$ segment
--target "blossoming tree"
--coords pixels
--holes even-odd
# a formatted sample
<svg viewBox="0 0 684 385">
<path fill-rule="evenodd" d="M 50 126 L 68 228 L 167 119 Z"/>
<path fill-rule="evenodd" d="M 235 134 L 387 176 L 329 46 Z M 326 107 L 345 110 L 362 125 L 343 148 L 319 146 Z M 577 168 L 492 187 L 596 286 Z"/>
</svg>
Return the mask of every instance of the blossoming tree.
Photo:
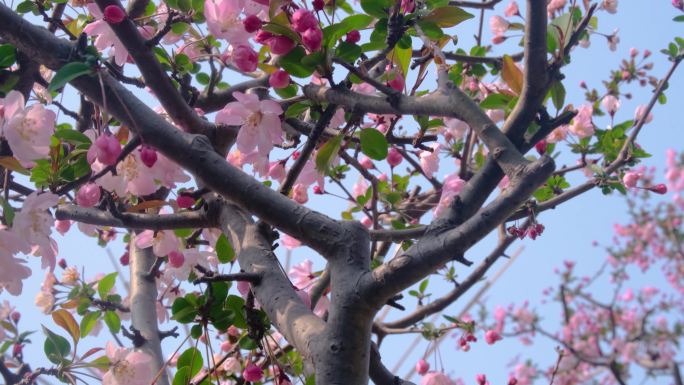
<svg viewBox="0 0 684 385">
<path fill-rule="evenodd" d="M 684 57 L 684 39 L 660 42 L 672 67 L 663 75 L 651 75 L 650 51 L 633 51 L 600 91 L 586 87 L 586 100 L 567 101 L 563 75 L 578 47 L 605 37 L 612 50 L 619 41 L 617 34 L 601 35 L 597 22 L 603 13 L 617 13 L 618 1 L 527 0 L 520 8 L 516 2 L 432 0 L 291 1 L 283 0 L 133 0 L 60 1 L 26 0 L 12 6 L 0 5 L 0 123 L 3 178 L 0 289 L 13 296 L 21 293 L 36 255 L 47 274 L 35 302 L 49 316 L 43 329 L 45 358 L 33 364 L 21 352 L 31 333 L 20 329 L 20 314 L 7 302 L 0 311 L 0 372 L 7 384 L 29 384 L 44 378 L 111 384 L 305 383 L 388 384 L 407 383 L 384 366 L 377 344 L 397 333 L 421 331 L 427 338 L 455 328 L 463 331 L 459 344 L 466 350 L 480 329 L 490 345 L 506 334 L 542 333 L 534 318 L 512 308 L 496 312 L 496 324 L 450 316 L 448 326 L 431 330 L 422 320 L 445 309 L 473 287 L 517 239 L 540 237 L 545 230 L 538 215 L 597 187 L 608 193 L 638 187 L 649 193 L 666 193 L 666 184 L 647 179 L 634 168 L 649 153 L 636 142 L 656 103 L 664 102 L 668 81 Z M 559 297 L 568 311 L 567 334 L 547 334 L 561 341 L 574 363 L 584 365 L 581 373 L 557 373 L 568 383 L 591 379 L 591 367 L 605 367 L 621 382 L 621 356 L 600 356 L 584 339 L 589 334 L 635 358 L 655 344 L 661 351 L 653 366 L 673 358 L 657 339 L 618 340 L 594 329 L 611 320 L 618 303 L 598 303 L 566 272 Z M 119 272 L 90 277 L 61 258 L 52 232 L 79 231 L 101 243 L 126 242 L 127 251 L 120 259 Z M 286 272 L 276 254 L 303 244 L 320 256 L 320 271 L 307 261 Z M 663 245 L 652 253 L 681 268 L 665 229 L 681 228 L 681 220 L 665 225 L 644 213 L 636 223 L 657 221 Z M 620 103 L 637 86 L 654 90 L 632 118 L 626 119 Z M 500 240 L 487 258 L 471 262 L 464 253 L 492 232 Z M 392 322 L 377 315 L 384 306 L 404 309 L 403 292 L 418 297 L 418 306 Z M 438 273 L 455 285 L 441 298 L 426 299 L 427 278 Z M 631 318 L 613 326 L 632 334 L 639 321 L 665 309 L 643 304 Z M 416 368 L 426 384 L 450 383 L 454 380 L 420 360 Z M 78 346 L 104 324 L 113 340 L 85 351 Z M 648 250 L 628 247 L 615 264 L 649 261 Z M 479 22 L 475 42 L 466 47 L 458 38 L 468 25 Z M 575 156 L 578 165 L 556 169 L 554 156 Z M 590 180 L 572 186 L 566 176 L 584 171 Z M 494 46 L 483 40 L 483 21 L 488 19 Z M 317 208 L 309 203 L 310 193 L 332 203 Z M 455 271 L 477 263 L 464 280 L 457 280 Z M 622 230 L 636 242 L 643 225 Z M 597 119 L 610 119 L 609 129 L 598 129 Z M 667 277 L 679 289 L 680 270 Z M 129 291 L 118 293 L 117 286 L 130 278 Z M 674 10 L 684 10 L 682 1 L 673 0 Z M 619 300 L 632 301 L 634 294 L 625 293 Z"/>
</svg>

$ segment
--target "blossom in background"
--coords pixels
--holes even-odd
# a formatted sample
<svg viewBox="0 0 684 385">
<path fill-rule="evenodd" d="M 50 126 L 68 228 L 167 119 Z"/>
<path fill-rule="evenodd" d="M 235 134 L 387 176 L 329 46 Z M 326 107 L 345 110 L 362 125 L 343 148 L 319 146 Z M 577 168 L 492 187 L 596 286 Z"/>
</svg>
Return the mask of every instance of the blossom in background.
<svg viewBox="0 0 684 385">
<path fill-rule="evenodd" d="M 165 230 L 155 232 L 151 230 L 146 230 L 137 235 L 135 242 L 137 247 L 142 248 L 152 247 L 155 255 L 159 257 L 164 257 L 173 251 L 177 251 L 180 245 L 179 241 L 174 232 L 173 231 Z"/>
</svg>

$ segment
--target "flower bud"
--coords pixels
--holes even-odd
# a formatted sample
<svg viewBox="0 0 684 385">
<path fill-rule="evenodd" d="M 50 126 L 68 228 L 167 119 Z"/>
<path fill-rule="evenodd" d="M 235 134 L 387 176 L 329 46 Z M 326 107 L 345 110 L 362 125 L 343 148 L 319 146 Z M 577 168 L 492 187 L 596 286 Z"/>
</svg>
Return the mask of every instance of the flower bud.
<svg viewBox="0 0 684 385">
<path fill-rule="evenodd" d="M 359 31 L 357 30 L 352 30 L 346 34 L 346 42 L 350 43 L 355 44 L 359 42 L 361 37 Z"/>
<path fill-rule="evenodd" d="M 262 21 L 255 15 L 248 15 L 243 21 L 243 25 L 245 29 L 246 32 L 251 33 L 258 31 L 262 26 Z"/>
<path fill-rule="evenodd" d="M 103 14 L 104 16 L 104 20 L 112 24 L 118 24 L 122 22 L 126 18 L 126 14 L 124 9 L 119 6 L 115 5 L 109 5 L 105 7 Z"/>
<path fill-rule="evenodd" d="M 100 187 L 94 183 L 90 182 L 82 186 L 78 191 L 76 195 L 76 201 L 78 205 L 85 207 L 92 207 L 96 205 L 100 200 L 101 194 Z"/>
<path fill-rule="evenodd" d="M 273 88 L 278 89 L 284 88 L 288 86 L 290 82 L 290 75 L 285 70 L 279 69 L 270 75 L 269 79 L 269 83 Z"/>
<path fill-rule="evenodd" d="M 423 359 L 421 359 L 417 362 L 416 367 L 416 371 L 419 375 L 423 375 L 428 372 L 428 371 L 430 367 L 429 363 L 428 363 Z"/>
<path fill-rule="evenodd" d="M 158 158 L 157 152 L 152 148 L 148 146 L 142 146 L 142 147 L 140 151 L 140 157 L 143 164 L 149 168 L 153 167 L 156 162 Z"/>
</svg>

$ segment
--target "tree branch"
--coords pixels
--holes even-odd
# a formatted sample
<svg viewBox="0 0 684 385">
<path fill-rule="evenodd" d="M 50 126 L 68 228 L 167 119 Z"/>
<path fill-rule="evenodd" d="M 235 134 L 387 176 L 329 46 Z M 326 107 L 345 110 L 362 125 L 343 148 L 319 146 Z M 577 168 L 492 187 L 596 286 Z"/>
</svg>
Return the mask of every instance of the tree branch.
<svg viewBox="0 0 684 385">
<path fill-rule="evenodd" d="M 185 228 L 205 228 L 216 227 L 218 223 L 217 213 L 213 210 L 201 211 L 192 211 L 166 215 L 131 213 L 125 212 L 114 214 L 94 208 L 89 208 L 73 205 L 60 205 L 55 212 L 55 218 L 62 220 L 73 220 L 79 222 L 100 226 L 116 227 L 137 230 L 149 229 L 154 231 Z"/>
<path fill-rule="evenodd" d="M 157 324 L 157 286 L 155 280 L 147 279 L 147 273 L 151 268 L 156 259 L 152 252 L 152 248 L 141 249 L 135 246 L 135 236 L 131 236 L 130 246 L 130 274 L 131 280 L 130 301 L 131 327 L 139 332 L 146 342 L 139 348 L 153 358 L 151 365 L 153 373 L 162 372 L 156 383 L 160 385 L 169 385 L 167 374 L 163 371 L 165 360 L 161 347 L 159 330 Z"/>
</svg>

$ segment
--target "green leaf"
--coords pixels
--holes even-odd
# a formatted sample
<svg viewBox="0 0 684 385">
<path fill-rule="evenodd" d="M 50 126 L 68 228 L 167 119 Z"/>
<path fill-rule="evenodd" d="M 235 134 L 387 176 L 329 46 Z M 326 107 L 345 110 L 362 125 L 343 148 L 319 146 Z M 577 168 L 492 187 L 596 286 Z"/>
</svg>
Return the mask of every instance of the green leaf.
<svg viewBox="0 0 684 385">
<path fill-rule="evenodd" d="M 322 173 L 327 173 L 328 170 L 331 164 L 338 152 L 341 146 L 343 135 L 337 135 L 326 142 L 318 151 L 315 160 L 315 165 L 317 170 Z"/>
<path fill-rule="evenodd" d="M 66 361 L 66 357 L 69 355 L 71 348 L 70 344 L 66 338 L 56 334 L 44 326 L 42 326 L 43 331 L 46 335 L 46 339 L 44 343 L 44 351 L 48 359 L 55 364 L 60 364 Z"/>
<path fill-rule="evenodd" d="M 678 22 L 684 22 L 684 15 L 680 15 L 675 17 L 674 16 L 673 21 Z"/>
<path fill-rule="evenodd" d="M 360 0 L 361 7 L 364 12 L 379 19 L 387 17 L 388 11 L 392 4 L 391 0 Z"/>
<path fill-rule="evenodd" d="M 434 8 L 428 15 L 421 19 L 424 21 L 434 22 L 438 26 L 443 28 L 455 26 L 466 20 L 473 18 L 475 16 L 458 7 L 452 6 Z"/>
<path fill-rule="evenodd" d="M 232 245 L 225 235 L 226 234 L 221 234 L 217 240 L 215 249 L 219 260 L 222 263 L 226 263 L 233 262 L 235 258 L 235 253 L 234 249 Z"/>
<path fill-rule="evenodd" d="M 111 290 L 114 287 L 118 273 L 114 272 L 107 275 L 102 278 L 98 283 L 98 294 L 102 300 L 106 299 L 107 295 Z"/>
<path fill-rule="evenodd" d="M 190 374 L 190 368 L 186 366 L 179 369 L 176 372 L 173 379 L 172 385 L 187 385 L 190 381 L 192 377 Z"/>
<path fill-rule="evenodd" d="M 22 2 L 18 4 L 16 8 L 16 12 L 21 13 L 25 13 L 37 11 L 38 9 L 36 5 L 33 1 L 29 0 Z"/>
<path fill-rule="evenodd" d="M 300 36 L 294 31 L 290 28 L 279 24 L 273 23 L 267 23 L 262 26 L 263 30 L 274 34 L 288 37 L 291 40 L 298 43 L 301 42 Z"/>
<path fill-rule="evenodd" d="M 363 153 L 372 159 L 377 160 L 381 160 L 385 159 L 388 153 L 388 142 L 381 132 L 373 128 L 367 128 L 362 130 L 360 134 L 361 148 Z"/>
<path fill-rule="evenodd" d="M 101 311 L 96 311 L 94 312 L 90 312 L 85 314 L 82 319 L 80 323 L 80 333 L 81 338 L 87 337 L 97 323 L 98 320 L 101 315 Z"/>
<path fill-rule="evenodd" d="M 370 25 L 374 18 L 363 14 L 358 14 L 356 15 L 352 15 L 337 23 L 323 28 L 323 46 L 332 47 L 335 43 L 338 40 L 344 36 L 349 32 L 353 30 L 357 30 L 365 28 Z"/>
<path fill-rule="evenodd" d="M 394 58 L 395 63 L 400 67 L 404 76 L 407 74 L 412 56 L 412 49 L 410 46 L 407 48 L 402 48 L 397 45 L 393 50 L 393 54 L 390 55 Z"/>
<path fill-rule="evenodd" d="M 439 40 L 444 34 L 441 28 L 434 22 L 422 20 L 417 21 L 420 28 L 427 37 L 434 41 Z"/>
<path fill-rule="evenodd" d="M 13 220 L 15 216 L 15 212 L 13 207 L 6 201 L 1 197 L 0 198 L 0 204 L 2 207 L 3 211 L 3 215 L 7 225 L 11 227 L 13 223 Z"/>
<path fill-rule="evenodd" d="M 360 56 L 362 53 L 361 47 L 356 44 L 349 43 L 345 42 L 340 42 L 335 52 L 336 56 L 345 61 L 351 63 L 355 62 Z"/>
<path fill-rule="evenodd" d="M 103 319 L 105 323 L 108 327 L 112 333 L 117 333 L 120 331 L 121 327 L 121 322 L 120 318 L 116 312 L 112 311 L 106 311 L 104 315 Z"/>
<path fill-rule="evenodd" d="M 55 136 L 60 139 L 64 141 L 74 145 L 84 144 L 91 144 L 91 140 L 87 136 L 80 132 L 76 130 L 69 128 L 60 128 L 55 131 Z"/>
<path fill-rule="evenodd" d="M 244 315 L 244 301 L 241 297 L 234 295 L 229 295 L 226 300 L 225 308 L 233 311 L 235 315 L 235 318 L 232 324 L 239 329 L 243 329 L 247 328 L 247 324 Z"/>
<path fill-rule="evenodd" d="M 420 292 L 423 293 L 424 293 L 428 286 L 429 281 L 430 280 L 426 279 L 422 281 L 419 287 Z"/>
<path fill-rule="evenodd" d="M 241 349 L 250 350 L 256 349 L 258 345 L 257 344 L 253 339 L 246 335 L 239 339 L 238 345 L 239 345 Z"/>
<path fill-rule="evenodd" d="M 196 347 L 191 347 L 183 352 L 179 357 L 177 363 L 177 368 L 183 368 L 185 367 L 189 368 L 190 377 L 196 375 L 201 369 L 203 365 L 203 359 L 200 351 Z"/>
<path fill-rule="evenodd" d="M 56 72 L 48 87 L 48 92 L 53 92 L 65 86 L 70 81 L 84 75 L 89 75 L 93 73 L 92 69 L 90 65 L 82 62 L 69 62 Z"/>
<path fill-rule="evenodd" d="M 505 109 L 513 98 L 512 96 L 505 94 L 490 94 L 480 103 L 480 107 L 484 109 Z"/>
<path fill-rule="evenodd" d="M 281 57 L 279 61 L 280 66 L 285 70 L 291 75 L 297 77 L 304 78 L 310 76 L 314 72 L 315 68 L 314 66 L 307 65 L 302 61 L 306 56 L 305 50 L 301 46 L 297 46 L 286 55 Z"/>
<path fill-rule="evenodd" d="M 561 81 L 555 81 L 551 86 L 550 91 L 549 89 L 554 106 L 557 110 L 561 110 L 565 104 L 566 91 Z"/>
<path fill-rule="evenodd" d="M 10 44 L 4 44 L 0 46 L 0 68 L 6 68 L 11 66 L 16 60 L 16 50 L 14 46 Z"/>
<path fill-rule="evenodd" d="M 197 311 L 196 307 L 192 304 L 184 297 L 178 297 L 174 302 L 172 306 L 172 319 L 177 321 L 180 323 L 189 323 L 193 321 L 197 315 Z"/>
</svg>

